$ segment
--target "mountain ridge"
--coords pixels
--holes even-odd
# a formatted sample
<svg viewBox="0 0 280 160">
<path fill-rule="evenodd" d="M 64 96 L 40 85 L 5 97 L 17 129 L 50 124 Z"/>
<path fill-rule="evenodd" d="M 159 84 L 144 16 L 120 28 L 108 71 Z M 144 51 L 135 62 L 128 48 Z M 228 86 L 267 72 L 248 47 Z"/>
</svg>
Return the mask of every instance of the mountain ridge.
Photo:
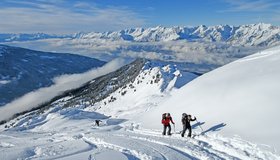
<svg viewBox="0 0 280 160">
<path fill-rule="evenodd" d="M 137 93 L 141 95 L 142 92 L 136 91 L 137 86 L 142 85 L 141 89 L 142 88 L 148 88 L 153 85 L 154 90 L 152 91 L 159 90 L 162 92 L 167 89 L 171 89 L 170 87 L 171 81 L 175 81 L 180 80 L 175 84 L 171 84 L 173 86 L 178 88 L 182 86 L 200 75 L 185 70 L 181 70 L 181 67 L 174 64 L 169 64 L 165 62 L 154 61 L 145 59 L 137 59 L 132 62 L 122 67 L 115 71 L 99 77 L 93 79 L 87 82 L 78 88 L 72 89 L 67 90 L 51 99 L 35 107 L 25 111 L 15 113 L 14 116 L 1 122 L 0 123 L 2 124 L 17 117 L 21 115 L 32 113 L 42 113 L 46 110 L 50 108 L 56 107 L 56 105 L 60 103 L 62 104 L 62 108 L 82 106 L 85 108 L 93 106 L 96 104 L 103 106 L 103 107 L 113 102 L 123 96 L 128 92 Z"/>
<path fill-rule="evenodd" d="M 237 26 L 227 25 L 222 25 L 208 26 L 202 25 L 191 27 L 182 27 L 178 26 L 170 27 L 165 27 L 161 26 L 145 28 L 133 28 L 125 29 L 117 31 L 101 32 L 80 32 L 72 34 L 59 35 L 51 34 L 40 33 L 28 34 L 0 34 L 0 42 L 25 41 L 45 39 L 59 38 L 82 39 L 108 39 L 114 41 L 121 40 L 125 41 L 142 42 L 174 41 L 179 40 L 195 41 L 218 42 L 225 42 L 236 45 L 255 46 L 267 46 L 265 45 L 273 46 L 279 44 L 280 36 L 280 27 L 269 24 L 261 23 L 256 24 L 249 24 Z"/>
</svg>

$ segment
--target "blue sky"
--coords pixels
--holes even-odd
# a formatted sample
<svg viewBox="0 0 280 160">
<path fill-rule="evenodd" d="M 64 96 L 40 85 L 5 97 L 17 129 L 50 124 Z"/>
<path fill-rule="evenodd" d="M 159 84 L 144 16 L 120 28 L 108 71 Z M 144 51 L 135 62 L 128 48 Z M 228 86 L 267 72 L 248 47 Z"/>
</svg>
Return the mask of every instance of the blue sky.
<svg viewBox="0 0 280 160">
<path fill-rule="evenodd" d="M 271 23 L 275 25 L 280 25 L 280 0 L 83 0 L 0 0 L 0 33 L 17 33 L 21 32 L 28 33 L 36 32 L 55 33 L 70 33 L 82 31 L 109 31 L 137 27 L 152 27 L 160 25 L 165 26 L 182 26 L 211 25 L 226 24 L 235 25 L 257 23 Z"/>
</svg>

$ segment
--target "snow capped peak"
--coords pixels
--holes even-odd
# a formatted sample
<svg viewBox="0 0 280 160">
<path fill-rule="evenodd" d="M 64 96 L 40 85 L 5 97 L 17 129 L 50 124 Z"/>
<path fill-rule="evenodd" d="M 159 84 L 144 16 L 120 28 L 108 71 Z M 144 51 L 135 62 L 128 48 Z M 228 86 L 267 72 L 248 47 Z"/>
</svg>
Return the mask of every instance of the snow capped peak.
<svg viewBox="0 0 280 160">
<path fill-rule="evenodd" d="M 161 25 L 159 25 L 151 29 L 156 30 L 163 30 L 167 28 Z"/>
<path fill-rule="evenodd" d="M 268 29 L 273 25 L 266 23 L 256 23 L 258 24 L 253 24 L 245 25 L 243 26 L 248 26 L 254 28 L 252 27 L 256 28 L 261 29 L 259 30 L 264 29 Z"/>
<path fill-rule="evenodd" d="M 207 29 L 208 27 L 205 26 L 207 25 L 199 25 L 198 27 L 197 25 L 197 30 L 201 31 L 201 32 Z"/>
<path fill-rule="evenodd" d="M 85 34 L 87 34 L 87 32 L 83 32 L 81 31 L 73 34 L 73 38 L 80 38 Z"/>
</svg>

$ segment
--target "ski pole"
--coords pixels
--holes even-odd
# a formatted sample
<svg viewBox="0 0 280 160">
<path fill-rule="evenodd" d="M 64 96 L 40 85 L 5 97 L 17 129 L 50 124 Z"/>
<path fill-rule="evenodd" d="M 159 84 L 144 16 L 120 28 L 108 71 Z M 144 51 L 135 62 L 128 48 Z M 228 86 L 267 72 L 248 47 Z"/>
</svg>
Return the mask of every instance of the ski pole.
<svg viewBox="0 0 280 160">
<path fill-rule="evenodd" d="M 173 124 L 174 128 L 174 133 L 176 133 L 175 126 L 175 124 Z"/>
<path fill-rule="evenodd" d="M 202 129 L 201 125 L 198 126 L 201 128 L 202 132 L 204 132 L 203 127 Z M 196 120 L 196 121 L 198 124 L 200 123 Z"/>
</svg>

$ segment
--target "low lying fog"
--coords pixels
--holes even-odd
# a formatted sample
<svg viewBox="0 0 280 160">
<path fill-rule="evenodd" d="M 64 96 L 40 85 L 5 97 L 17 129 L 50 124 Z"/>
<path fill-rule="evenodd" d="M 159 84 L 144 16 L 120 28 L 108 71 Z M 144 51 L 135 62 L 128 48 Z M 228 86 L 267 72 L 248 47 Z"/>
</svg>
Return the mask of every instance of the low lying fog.
<svg viewBox="0 0 280 160">
<path fill-rule="evenodd" d="M 92 69 L 92 70 L 80 74 L 64 75 L 57 77 L 53 80 L 55 84 L 49 87 L 41 88 L 35 91 L 28 93 L 21 97 L 11 102 L 0 108 L 0 121 L 5 120 L 10 118 L 17 113 L 24 112 L 22 111 L 27 111 L 41 104 L 50 100 L 56 96 L 57 96 L 67 90 L 77 88 L 81 86 L 85 83 L 93 79 L 111 72 L 116 70 L 125 64 L 125 61 L 121 59 L 115 59 L 101 67 Z"/>
</svg>

